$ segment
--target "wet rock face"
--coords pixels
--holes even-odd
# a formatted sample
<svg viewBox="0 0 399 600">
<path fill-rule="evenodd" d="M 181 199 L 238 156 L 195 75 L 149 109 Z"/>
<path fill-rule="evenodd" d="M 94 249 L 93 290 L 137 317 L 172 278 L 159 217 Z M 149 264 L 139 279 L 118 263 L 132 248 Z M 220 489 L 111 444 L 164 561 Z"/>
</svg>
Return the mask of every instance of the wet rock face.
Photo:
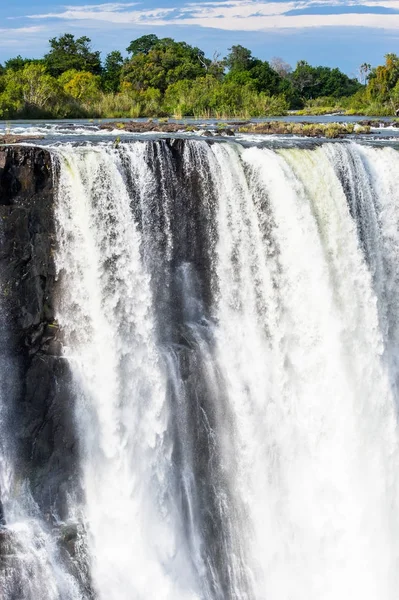
<svg viewBox="0 0 399 600">
<path fill-rule="evenodd" d="M 44 150 L 14 147 L 0 151 L 0 257 L 1 265 L 0 280 L 3 290 L 4 303 L 10 313 L 13 344 L 19 351 L 26 350 L 32 355 L 40 348 L 46 324 L 54 319 L 52 296 L 54 288 L 55 273 L 52 257 L 54 241 L 54 232 L 51 164 L 49 155 Z"/>
<path fill-rule="evenodd" d="M 63 517 L 66 491 L 71 487 L 76 458 L 70 387 L 70 376 L 67 364 L 60 355 L 57 324 L 54 317 L 55 273 L 53 258 L 55 242 L 53 179 L 50 154 L 43 149 L 16 146 L 0 148 L 0 300 L 1 322 L 5 322 L 5 327 L 0 327 L 0 356 L 6 371 L 2 386 L 3 399 L 7 404 L 12 434 L 21 478 L 29 480 L 34 497 L 43 511 Z"/>
</svg>

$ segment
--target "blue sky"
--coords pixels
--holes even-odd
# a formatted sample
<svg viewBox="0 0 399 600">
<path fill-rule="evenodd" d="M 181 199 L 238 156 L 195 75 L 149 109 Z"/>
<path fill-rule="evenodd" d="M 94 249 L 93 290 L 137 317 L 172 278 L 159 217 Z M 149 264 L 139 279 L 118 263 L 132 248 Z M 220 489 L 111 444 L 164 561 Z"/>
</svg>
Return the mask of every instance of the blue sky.
<svg viewBox="0 0 399 600">
<path fill-rule="evenodd" d="M 399 0 L 215 0 L 211 1 L 159 0 L 102 2 L 46 0 L 0 0 L 0 62 L 18 54 L 39 57 L 47 50 L 49 38 L 68 32 L 78 35 L 89 35 L 95 48 L 101 50 L 103 56 L 112 49 L 124 50 L 131 40 L 147 33 L 156 33 L 159 37 L 168 36 L 200 46 L 211 57 L 215 51 L 224 56 L 231 45 L 241 44 L 251 49 L 254 55 L 265 60 L 277 55 L 293 65 L 301 58 L 313 64 L 337 65 L 349 74 L 355 75 L 360 63 L 382 64 L 384 53 L 399 52 Z"/>
</svg>

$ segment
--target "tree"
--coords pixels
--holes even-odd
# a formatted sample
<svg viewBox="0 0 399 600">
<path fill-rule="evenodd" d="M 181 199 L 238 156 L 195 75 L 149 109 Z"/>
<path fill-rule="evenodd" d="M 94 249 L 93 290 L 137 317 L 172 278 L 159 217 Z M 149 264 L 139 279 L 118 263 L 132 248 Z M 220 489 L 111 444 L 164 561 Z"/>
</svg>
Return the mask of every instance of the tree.
<svg viewBox="0 0 399 600">
<path fill-rule="evenodd" d="M 252 80 L 258 92 L 266 92 L 272 95 L 276 95 L 280 93 L 282 79 L 278 73 L 270 67 L 269 63 L 266 61 L 255 60 L 252 67 L 249 72 Z"/>
<path fill-rule="evenodd" d="M 213 102 L 216 94 L 222 84 L 219 80 L 209 74 L 204 77 L 198 78 L 194 81 L 188 80 L 181 80 L 170 85 L 165 92 L 164 101 L 166 112 L 171 113 L 179 117 L 190 115 L 202 115 L 213 111 Z"/>
<path fill-rule="evenodd" d="M 102 71 L 100 57 L 100 52 L 91 50 L 91 40 L 85 36 L 75 39 L 74 35 L 66 33 L 58 38 L 52 38 L 49 43 L 51 48 L 50 52 L 46 54 L 44 58 L 45 64 L 50 74 L 56 77 L 69 70 L 74 69 L 89 72 L 95 75 L 100 75 Z"/>
<path fill-rule="evenodd" d="M 4 66 L 5 70 L 9 70 L 16 71 L 22 70 L 27 64 L 39 64 L 43 62 L 42 60 L 34 59 L 23 58 L 19 54 L 18 56 L 10 59 L 6 61 Z"/>
<path fill-rule="evenodd" d="M 287 78 L 292 71 L 292 67 L 280 57 L 273 57 L 270 62 L 270 67 L 279 74 L 281 78 Z"/>
<path fill-rule="evenodd" d="M 390 53 L 385 56 L 385 65 L 378 66 L 369 73 L 367 91 L 368 96 L 373 100 L 383 103 L 390 101 L 391 92 L 399 80 L 399 58 L 396 54 Z"/>
<path fill-rule="evenodd" d="M 133 88 L 137 90 L 144 90 L 151 87 L 164 92 L 170 84 L 183 79 L 193 80 L 206 74 L 205 65 L 211 63 L 199 48 L 191 46 L 184 42 L 176 42 L 170 38 L 163 38 L 147 53 L 138 53 L 124 64 L 122 74 L 122 80 L 132 83 Z"/>
<path fill-rule="evenodd" d="M 4 71 L 0 69 L 0 94 L 5 90 L 6 84 L 6 79 L 4 73 Z"/>
<path fill-rule="evenodd" d="M 48 73 L 43 65 L 27 64 L 21 72 L 21 79 L 23 98 L 26 104 L 37 107 L 44 110 L 48 105 L 56 100 L 58 95 L 58 88 L 57 83 L 52 76 Z"/>
<path fill-rule="evenodd" d="M 147 54 L 156 46 L 160 39 L 154 34 L 149 34 L 133 40 L 130 44 L 126 49 L 128 53 L 132 54 L 132 56 L 136 56 L 138 54 Z"/>
<path fill-rule="evenodd" d="M 244 57 L 242 55 L 239 61 L 231 63 L 233 66 L 225 77 L 226 82 L 231 82 L 240 85 L 251 85 L 257 92 L 266 92 L 269 94 L 279 94 L 281 91 L 281 86 L 282 80 L 278 73 L 272 69 L 267 61 L 262 61 L 251 56 L 249 61 L 245 60 L 240 60 Z M 247 68 L 240 68 L 246 63 Z"/>
<path fill-rule="evenodd" d="M 220 53 L 216 51 L 213 54 L 213 55 L 211 60 L 205 58 L 202 52 L 198 57 L 199 60 L 208 75 L 212 75 L 214 77 L 218 79 L 222 79 L 224 74 L 225 64 L 224 59 L 220 59 Z"/>
<path fill-rule="evenodd" d="M 306 100 L 313 99 L 317 97 L 330 96 L 337 97 L 350 96 L 357 92 L 361 86 L 356 79 L 351 79 L 337 68 L 321 67 L 323 66 L 314 67 L 305 61 L 298 61 L 296 68 L 290 76 L 293 87 Z"/>
<path fill-rule="evenodd" d="M 360 83 L 364 85 L 366 83 L 368 76 L 371 71 L 371 65 L 368 63 L 363 63 L 359 68 L 359 79 Z"/>
<path fill-rule="evenodd" d="M 107 55 L 105 60 L 103 76 L 103 86 L 106 91 L 116 93 L 119 89 L 121 81 L 122 68 L 124 61 L 122 55 L 119 51 L 113 51 Z"/>
<path fill-rule="evenodd" d="M 56 106 L 60 96 L 60 89 L 57 82 L 46 70 L 43 64 L 26 64 L 24 68 L 18 71 L 8 70 L 4 76 L 5 82 L 5 88 L 2 97 L 2 101 L 13 107 L 13 110 L 25 114 L 41 114 L 49 112 Z"/>
<path fill-rule="evenodd" d="M 240 45 L 235 45 L 229 48 L 229 54 L 225 58 L 225 64 L 230 71 L 245 71 L 250 69 L 254 60 L 252 54 L 250 50 Z"/>
<path fill-rule="evenodd" d="M 390 99 L 396 108 L 397 105 L 398 107 L 399 105 L 399 80 L 390 92 Z"/>
<path fill-rule="evenodd" d="M 259 92 L 265 92 L 272 95 L 281 93 L 281 87 L 282 79 L 278 73 L 273 69 L 267 61 L 262 61 L 252 56 L 251 51 L 240 45 L 230 47 L 230 52 L 225 59 L 225 63 L 229 70 L 226 76 L 226 81 L 242 85 L 251 85 Z"/>
<path fill-rule="evenodd" d="M 100 77 L 88 72 L 72 70 L 65 72 L 59 77 L 58 81 L 62 86 L 66 94 L 73 97 L 73 98 L 82 102 L 87 102 L 97 100 L 100 94 Z"/>
<path fill-rule="evenodd" d="M 295 89 L 303 96 L 307 98 L 311 98 L 318 83 L 318 78 L 314 68 L 310 66 L 308 62 L 302 60 L 297 62 L 296 68 L 293 72 L 291 78 L 292 83 Z"/>
</svg>

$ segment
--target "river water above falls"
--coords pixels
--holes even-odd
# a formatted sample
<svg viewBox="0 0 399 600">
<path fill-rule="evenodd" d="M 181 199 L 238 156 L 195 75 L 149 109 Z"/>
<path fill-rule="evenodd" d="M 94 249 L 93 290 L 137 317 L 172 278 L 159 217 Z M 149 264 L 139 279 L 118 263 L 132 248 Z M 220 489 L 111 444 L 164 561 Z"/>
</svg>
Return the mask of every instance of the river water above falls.
<svg viewBox="0 0 399 600">
<path fill-rule="evenodd" d="M 315 140 L 298 135 L 286 134 L 252 134 L 239 132 L 240 126 L 265 124 L 269 122 L 295 124 L 350 124 L 355 125 L 355 132 L 346 137 L 355 137 L 363 143 L 378 144 L 397 143 L 399 139 L 399 126 L 391 117 L 368 117 L 333 114 L 320 116 L 302 116 L 291 115 L 283 117 L 254 118 L 249 121 L 241 119 L 221 122 L 215 119 L 197 119 L 193 118 L 173 119 L 85 119 L 44 121 L 40 120 L 0 121 L 0 138 L 7 133 L 16 140 L 20 139 L 24 143 L 32 143 L 32 138 L 39 138 L 42 145 L 52 145 L 66 142 L 77 144 L 88 143 L 97 144 L 102 142 L 117 141 L 121 139 L 125 141 L 156 139 L 168 137 L 177 138 L 201 139 L 212 134 L 221 139 L 228 139 L 233 131 L 238 142 L 244 145 L 262 145 L 276 147 L 286 146 L 291 147 L 301 144 L 314 144 Z M 371 124 L 369 133 L 363 133 L 356 126 L 363 123 Z M 171 127 L 169 134 L 161 133 Z M 226 129 L 231 131 L 226 135 Z"/>
<path fill-rule="evenodd" d="M 56 317 L 72 379 L 70 405 L 79 448 L 74 487 L 69 490 L 64 516 L 48 514 L 14 470 L 13 433 L 0 418 L 0 483 L 4 528 L 10 531 L 13 560 L 0 560 L 0 591 L 6 600 L 397 600 L 399 588 L 399 437 L 397 425 L 399 370 L 399 156 L 393 147 L 373 147 L 347 142 L 292 148 L 243 147 L 240 143 L 161 139 L 114 144 L 58 145 L 50 149 L 55 182 L 54 213 L 56 236 L 54 259 L 57 274 Z M 58 545 L 60 527 L 74 532 L 73 556 Z M 6 343 L 7 321 L 0 311 L 1 340 Z M 0 369 L 9 379 L 12 368 L 2 361 Z M 1 393 L 2 415 L 7 413 L 7 396 Z"/>
</svg>

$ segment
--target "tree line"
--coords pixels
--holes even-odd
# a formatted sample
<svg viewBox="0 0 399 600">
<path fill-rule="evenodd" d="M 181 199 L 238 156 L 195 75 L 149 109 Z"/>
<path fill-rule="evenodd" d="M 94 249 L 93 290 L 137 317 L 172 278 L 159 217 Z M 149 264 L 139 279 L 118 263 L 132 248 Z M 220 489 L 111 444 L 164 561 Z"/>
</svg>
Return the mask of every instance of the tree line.
<svg viewBox="0 0 399 600">
<path fill-rule="evenodd" d="M 102 63 L 100 53 L 92 49 L 91 40 L 85 36 L 77 38 L 68 33 L 49 40 L 49 50 L 42 59 L 12 58 L 0 66 L 0 118 L 95 118 L 184 116 L 225 118 L 238 117 L 256 117 L 286 114 L 290 110 L 298 110 L 305 114 L 321 114 L 335 110 L 364 114 L 393 114 L 399 106 L 399 58 L 394 54 L 387 54 L 385 65 L 374 68 L 365 63 L 359 69 L 359 79 L 349 77 L 337 68 L 314 66 L 302 60 L 297 63 L 294 69 L 280 58 L 263 61 L 253 56 L 250 50 L 240 45 L 232 45 L 227 56 L 222 58 L 216 53 L 209 59 L 200 48 L 169 38 L 159 38 L 153 34 L 145 35 L 132 41 L 126 50 L 126 57 L 119 51 L 111 51 Z"/>
</svg>

